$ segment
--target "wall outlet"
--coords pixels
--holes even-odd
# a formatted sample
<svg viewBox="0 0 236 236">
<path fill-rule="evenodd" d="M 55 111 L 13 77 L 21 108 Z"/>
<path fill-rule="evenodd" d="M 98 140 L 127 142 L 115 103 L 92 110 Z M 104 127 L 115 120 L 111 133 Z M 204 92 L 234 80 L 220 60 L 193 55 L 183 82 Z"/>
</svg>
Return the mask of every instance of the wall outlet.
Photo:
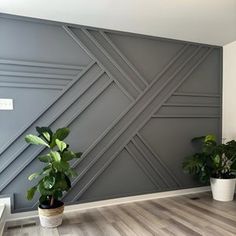
<svg viewBox="0 0 236 236">
<path fill-rule="evenodd" d="M 0 99 L 0 110 L 13 110 L 13 99 Z"/>
</svg>

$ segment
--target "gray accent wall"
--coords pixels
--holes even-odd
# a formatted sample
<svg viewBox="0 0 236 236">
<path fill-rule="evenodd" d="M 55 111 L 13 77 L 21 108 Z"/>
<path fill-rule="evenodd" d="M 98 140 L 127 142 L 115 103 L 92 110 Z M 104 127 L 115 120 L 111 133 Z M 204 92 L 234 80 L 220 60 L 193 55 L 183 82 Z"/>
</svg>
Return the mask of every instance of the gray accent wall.
<svg viewBox="0 0 236 236">
<path fill-rule="evenodd" d="M 0 194 L 10 194 L 14 196 L 13 212 L 31 210 L 37 207 L 37 199 L 26 201 L 25 192 L 33 183 L 27 180 L 29 174 L 41 168 L 42 164 L 37 160 L 37 156 L 45 151 L 41 148 L 30 146 L 24 142 L 24 135 L 35 132 L 35 126 L 50 126 L 53 130 L 66 125 L 71 129 L 71 135 L 67 139 L 73 150 L 84 152 L 82 159 L 73 163 L 79 175 L 73 181 L 73 188 L 62 198 L 68 204 L 165 191 L 200 186 L 191 177 L 183 173 L 181 166 L 184 157 L 195 151 L 189 140 L 193 137 L 210 133 L 221 139 L 221 111 L 222 49 L 218 47 L 133 34 L 24 18 L 0 14 L 0 98 L 12 98 L 14 102 L 14 111 L 0 111 Z"/>
</svg>

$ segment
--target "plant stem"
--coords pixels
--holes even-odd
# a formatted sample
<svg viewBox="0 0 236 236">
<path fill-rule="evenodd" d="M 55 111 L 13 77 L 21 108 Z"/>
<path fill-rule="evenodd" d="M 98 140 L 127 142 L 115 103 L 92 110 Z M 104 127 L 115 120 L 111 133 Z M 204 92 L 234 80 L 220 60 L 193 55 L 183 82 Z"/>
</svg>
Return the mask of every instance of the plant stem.
<svg viewBox="0 0 236 236">
<path fill-rule="evenodd" d="M 51 196 L 50 203 L 50 207 L 52 207 L 54 203 L 54 198 L 55 197 Z"/>
</svg>

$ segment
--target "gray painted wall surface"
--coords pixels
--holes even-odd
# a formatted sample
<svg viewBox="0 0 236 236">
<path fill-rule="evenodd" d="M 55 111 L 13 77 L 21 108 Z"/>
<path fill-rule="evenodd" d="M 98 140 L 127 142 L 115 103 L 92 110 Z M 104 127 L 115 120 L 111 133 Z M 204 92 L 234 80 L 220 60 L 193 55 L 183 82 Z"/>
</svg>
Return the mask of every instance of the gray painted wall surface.
<svg viewBox="0 0 236 236">
<path fill-rule="evenodd" d="M 54 129 L 67 125 L 71 130 L 71 134 L 67 141 L 71 144 L 72 149 L 84 152 L 82 160 L 73 163 L 79 174 L 73 181 L 73 187 L 63 198 L 67 203 L 82 202 L 198 186 L 191 178 L 182 172 L 181 163 L 184 157 L 194 151 L 189 140 L 195 136 L 211 133 L 221 136 L 221 48 L 217 47 L 137 35 L 76 26 L 69 26 L 56 23 L 1 16 L 0 21 L 0 98 L 14 98 L 14 111 L 0 111 L 0 194 L 14 194 L 14 211 L 30 210 L 36 207 L 37 201 L 30 202 L 25 199 L 26 189 L 33 184 L 27 181 L 27 176 L 42 167 L 36 157 L 45 150 L 27 145 L 24 141 L 24 136 L 29 133 L 35 133 L 35 126 L 50 126 Z"/>
</svg>

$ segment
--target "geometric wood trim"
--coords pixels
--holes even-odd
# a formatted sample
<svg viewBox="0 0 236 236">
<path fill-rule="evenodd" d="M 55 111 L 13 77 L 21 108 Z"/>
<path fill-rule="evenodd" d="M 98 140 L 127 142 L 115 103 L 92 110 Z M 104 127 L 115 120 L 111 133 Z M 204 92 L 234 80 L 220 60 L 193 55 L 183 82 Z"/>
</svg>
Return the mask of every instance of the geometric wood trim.
<svg viewBox="0 0 236 236">
<path fill-rule="evenodd" d="M 77 142 L 69 140 L 74 135 L 78 138 L 78 151 L 83 151 L 82 158 L 72 163 L 79 174 L 73 181 L 71 190 L 64 197 L 65 202 L 77 202 L 81 196 L 81 201 L 94 200 L 104 196 L 98 187 L 103 184 L 107 187 L 105 198 L 130 194 L 141 194 L 145 191 L 160 191 L 191 187 L 197 185 L 185 176 L 179 166 L 174 169 L 172 163 L 182 162 L 182 157 L 172 154 L 165 142 L 160 146 L 159 141 L 163 132 L 169 136 L 174 129 L 178 132 L 182 129 L 179 125 L 187 128 L 179 135 L 191 137 L 205 134 L 204 129 L 220 138 L 221 133 L 217 131 L 221 120 L 221 66 L 220 58 L 222 53 L 220 47 L 131 34 L 52 22 L 48 24 L 44 21 L 39 23 L 35 20 L 22 20 L 9 18 L 3 20 L 13 33 L 22 27 L 22 34 L 7 40 L 3 37 L 4 58 L 0 58 L 0 88 L 6 98 L 8 91 L 16 102 L 15 110 L 9 114 L 19 115 L 20 128 L 10 127 L 5 139 L 1 139 L 0 156 L 1 161 L 0 172 L 0 190 L 2 194 L 15 194 L 13 211 L 22 211 L 35 209 L 37 202 L 32 205 L 24 200 L 20 177 L 25 178 L 24 188 L 30 185 L 26 179 L 28 174 L 37 170 L 36 156 L 44 150 L 24 143 L 24 135 L 35 132 L 35 126 L 49 126 L 53 129 L 68 125 L 72 132 L 79 131 L 68 137 L 68 142 L 75 146 Z M 131 159 L 126 162 L 134 169 L 133 178 L 124 181 L 128 176 L 129 168 L 125 167 L 120 177 L 118 171 L 112 172 L 113 168 L 121 168 L 127 154 Z M 24 103 L 33 108 L 26 121 L 23 122 L 27 114 L 19 114 L 19 111 L 24 109 Z M 145 188 L 131 183 L 133 179 L 146 183 Z M 40 110 L 33 106 L 35 93 L 44 99 L 35 98 Z M 119 182 L 114 194 L 112 183 L 112 179 Z M 6 130 L 13 119 L 10 115 L 8 123 L 2 130 Z M 180 150 L 180 154 L 192 149 L 188 146 L 185 151 Z M 22 45 L 18 53 L 16 45 Z M 89 127 L 87 136 L 84 127 Z M 180 138 L 176 143 L 183 144 Z M 155 122 L 153 118 L 162 120 Z M 93 193 L 90 200 L 88 194 Z M 25 98 L 20 96 L 25 92 Z M 194 127 L 192 132 L 188 127 Z M 139 175 L 141 169 L 144 175 Z"/>
<path fill-rule="evenodd" d="M 141 124 L 139 123 L 137 131 L 131 132 L 132 136 L 136 134 L 140 128 L 141 128 L 145 125 L 155 112 L 161 108 L 163 104 L 173 93 L 188 77 L 205 59 L 211 53 L 212 49 L 202 50 L 201 52 L 202 47 L 198 47 L 194 52 L 190 54 L 189 58 L 183 62 L 181 66 L 178 66 L 178 69 L 167 80 L 163 78 L 164 82 L 163 87 L 169 85 L 171 80 L 173 80 L 177 74 L 181 72 L 182 68 L 190 62 L 191 60 L 194 61 L 193 66 L 191 66 L 184 76 L 179 77 L 179 82 L 175 81 L 174 86 L 170 89 L 170 91 L 163 102 L 158 104 L 160 105 L 152 111 L 150 115 L 144 118 Z M 121 138 L 123 134 L 130 125 L 134 126 L 133 125 L 133 121 L 128 121 L 126 127 L 123 127 L 113 140 L 111 140 L 110 144 L 106 145 L 106 149 L 103 152 L 96 156 L 89 162 L 87 166 L 83 167 L 83 171 L 79 174 L 77 178 L 72 182 L 72 186 L 76 188 L 75 186 L 82 178 L 85 183 L 84 177 L 89 175 L 88 174 L 91 169 L 95 169 L 95 164 L 99 161 L 101 157 L 104 158 L 109 150 L 114 148 L 117 150 L 114 155 L 110 157 L 111 162 L 117 155 L 127 144 L 131 138 L 128 137 L 126 142 L 123 139 L 123 145 L 119 147 L 116 147 L 115 142 Z M 89 179 L 91 180 L 86 180 L 86 184 L 73 196 L 73 200 L 78 199 L 91 185 L 106 168 L 102 167 L 101 169 L 96 172 L 94 176 Z M 148 109 L 148 104 L 140 110 L 131 120 L 137 120 L 138 115 L 143 114 L 143 110 Z M 163 88 L 159 88 L 159 90 L 154 94 L 150 100 L 150 104 L 156 98 L 158 93 L 162 93 Z M 80 167 L 82 163 L 87 158 L 83 158 L 80 163 Z M 67 193 L 71 195 L 71 191 Z"/>
</svg>

